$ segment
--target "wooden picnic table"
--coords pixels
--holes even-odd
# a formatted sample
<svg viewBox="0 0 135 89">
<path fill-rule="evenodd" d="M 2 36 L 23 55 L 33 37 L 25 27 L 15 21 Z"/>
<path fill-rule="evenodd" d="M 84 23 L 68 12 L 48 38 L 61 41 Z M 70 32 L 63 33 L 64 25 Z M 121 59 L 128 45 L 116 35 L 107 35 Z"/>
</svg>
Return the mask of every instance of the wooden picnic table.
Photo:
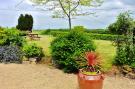
<svg viewBox="0 0 135 89">
<path fill-rule="evenodd" d="M 38 36 L 38 34 L 29 33 L 28 36 L 31 40 L 40 40 L 41 37 Z"/>
</svg>

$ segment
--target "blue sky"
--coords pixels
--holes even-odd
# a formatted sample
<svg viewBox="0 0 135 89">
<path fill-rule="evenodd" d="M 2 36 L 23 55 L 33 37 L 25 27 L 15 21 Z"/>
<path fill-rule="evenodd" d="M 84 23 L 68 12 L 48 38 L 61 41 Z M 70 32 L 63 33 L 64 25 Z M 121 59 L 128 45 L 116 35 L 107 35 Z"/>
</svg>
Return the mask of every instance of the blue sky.
<svg viewBox="0 0 135 89">
<path fill-rule="evenodd" d="M 24 13 L 32 14 L 32 15 L 34 18 L 34 29 L 40 29 L 57 28 L 68 28 L 68 21 L 65 19 L 57 19 L 51 18 L 52 14 L 49 12 L 39 11 L 34 7 L 26 0 L 20 4 L 20 5 L 16 7 L 16 5 L 22 0 L 0 0 L 0 26 L 7 27 L 12 27 L 16 26 L 18 18 L 20 14 L 26 14 Z M 104 2 L 101 7 L 95 8 L 90 8 L 93 9 L 102 9 L 100 10 L 94 10 L 96 16 L 91 15 L 89 16 L 77 17 L 77 18 L 72 20 L 73 26 L 76 25 L 82 25 L 86 27 L 87 28 L 106 28 L 109 24 L 114 22 L 116 19 L 116 18 L 120 12 L 124 12 L 125 11 L 130 10 L 134 13 L 132 15 L 134 18 L 135 14 L 135 0 L 104 0 Z"/>
</svg>

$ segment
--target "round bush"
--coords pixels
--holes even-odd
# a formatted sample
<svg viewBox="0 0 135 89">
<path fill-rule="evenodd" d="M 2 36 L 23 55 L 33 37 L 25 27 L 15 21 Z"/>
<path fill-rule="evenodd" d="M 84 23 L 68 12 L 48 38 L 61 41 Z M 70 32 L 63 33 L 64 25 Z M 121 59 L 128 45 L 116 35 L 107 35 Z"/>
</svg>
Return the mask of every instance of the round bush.
<svg viewBox="0 0 135 89">
<path fill-rule="evenodd" d="M 29 58 L 36 58 L 41 59 L 44 55 L 42 48 L 37 46 L 36 44 L 31 44 L 27 45 L 24 45 L 23 50 L 25 54 L 26 57 Z"/>
<path fill-rule="evenodd" d="M 86 61 L 84 57 L 83 58 L 83 53 L 87 51 L 95 51 L 95 47 L 96 48 L 92 40 L 86 35 L 85 34 L 84 32 L 79 32 L 74 30 L 72 31 L 68 34 L 63 36 L 61 36 L 57 38 L 51 43 L 52 55 L 54 64 L 59 68 L 64 70 L 66 72 L 77 72 L 79 68 L 81 68 L 85 66 L 86 66 Z"/>
</svg>

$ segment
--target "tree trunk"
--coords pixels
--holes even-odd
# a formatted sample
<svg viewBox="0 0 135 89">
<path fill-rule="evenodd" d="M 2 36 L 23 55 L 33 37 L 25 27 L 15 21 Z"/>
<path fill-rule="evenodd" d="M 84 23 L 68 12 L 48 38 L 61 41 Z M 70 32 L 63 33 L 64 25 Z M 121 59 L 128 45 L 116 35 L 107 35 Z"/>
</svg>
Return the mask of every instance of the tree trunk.
<svg viewBox="0 0 135 89">
<path fill-rule="evenodd" d="M 71 16 L 69 14 L 68 20 L 69 18 L 69 28 L 71 31 L 72 27 Z"/>
</svg>

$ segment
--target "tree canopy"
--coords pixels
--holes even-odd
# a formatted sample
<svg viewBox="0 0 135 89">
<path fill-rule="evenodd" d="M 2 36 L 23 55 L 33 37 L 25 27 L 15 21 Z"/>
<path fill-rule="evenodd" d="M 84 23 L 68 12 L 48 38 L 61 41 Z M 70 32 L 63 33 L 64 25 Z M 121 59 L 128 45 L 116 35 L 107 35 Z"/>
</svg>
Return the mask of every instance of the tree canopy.
<svg viewBox="0 0 135 89">
<path fill-rule="evenodd" d="M 133 26 L 133 19 L 130 14 L 129 12 L 123 12 L 125 13 L 120 13 L 118 17 L 117 16 L 117 21 L 110 25 L 109 24 L 108 30 L 112 33 L 122 35 L 122 34 L 126 34 L 127 32 L 127 30 L 132 29 L 134 28 L 132 28 Z"/>
<path fill-rule="evenodd" d="M 66 18 L 64 17 L 68 18 L 69 24 L 69 25 L 70 30 L 72 26 L 71 19 L 75 17 L 75 16 L 86 15 L 91 15 L 89 14 L 93 13 L 88 10 L 84 9 L 84 7 L 86 8 L 91 7 L 95 7 L 100 6 L 103 1 L 101 0 L 29 0 L 31 1 L 35 3 L 36 3 L 37 6 L 45 6 L 43 5 L 47 6 L 41 9 L 44 10 L 53 10 L 53 14 L 54 12 L 53 17 L 56 18 Z"/>
<path fill-rule="evenodd" d="M 25 14 L 26 15 L 21 14 L 18 19 L 18 26 L 17 24 L 16 28 L 23 31 L 32 31 L 33 25 L 33 17 L 31 15 Z"/>
</svg>

